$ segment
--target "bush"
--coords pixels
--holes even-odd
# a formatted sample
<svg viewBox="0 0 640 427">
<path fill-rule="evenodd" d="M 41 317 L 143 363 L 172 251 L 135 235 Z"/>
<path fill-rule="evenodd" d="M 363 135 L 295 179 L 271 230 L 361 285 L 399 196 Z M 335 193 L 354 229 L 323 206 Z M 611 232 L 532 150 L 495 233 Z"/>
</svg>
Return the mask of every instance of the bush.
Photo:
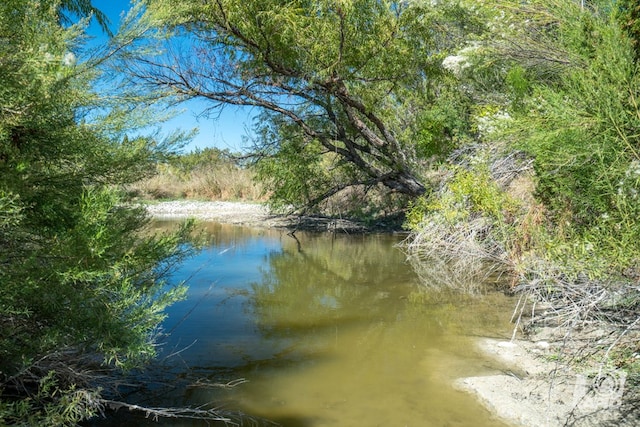
<svg viewBox="0 0 640 427">
<path fill-rule="evenodd" d="M 577 65 L 565 68 L 553 85 L 544 81 L 535 83 L 532 94 L 528 99 L 526 113 L 515 116 L 511 135 L 517 135 L 520 146 L 533 157 L 537 180 L 537 197 L 546 206 L 554 224 L 558 245 L 567 242 L 570 247 L 591 249 L 587 251 L 571 250 L 576 257 L 590 259 L 593 267 L 588 270 L 595 274 L 597 264 L 602 267 L 601 273 L 620 272 L 632 267 L 640 257 L 640 227 L 637 222 L 640 206 L 637 200 L 640 187 L 640 159 L 637 148 L 640 142 L 637 130 L 640 126 L 640 80 L 631 43 L 624 35 L 613 13 L 583 11 L 577 7 L 566 9 L 557 29 L 559 33 L 556 42 Z M 600 258 L 603 262 L 593 262 L 594 258 Z"/>
<path fill-rule="evenodd" d="M 415 268 L 422 275 L 424 283 L 430 286 L 459 289 L 474 293 L 489 283 L 509 284 L 515 268 L 515 229 L 513 221 L 521 205 L 498 185 L 489 168 L 491 161 L 491 150 L 471 150 L 470 154 L 456 159 L 457 165 L 450 166 L 449 173 L 439 189 L 413 203 L 405 225 L 413 231 L 404 245 Z M 466 163 L 467 167 L 459 165 Z"/>
<path fill-rule="evenodd" d="M 147 174 L 158 154 L 153 140 L 141 137 L 131 140 L 116 132 L 90 108 L 98 103 L 87 82 L 98 71 L 87 64 L 73 64 L 70 58 L 83 29 L 79 26 L 61 27 L 59 6 L 69 2 L 7 0 L 0 3 L 0 75 L 4 76 L 0 96 L 0 293 L 0 424 L 55 426 L 73 425 L 101 411 L 100 386 L 109 385 L 109 373 L 141 365 L 155 354 L 154 340 L 166 306 L 183 296 L 183 287 L 168 287 L 163 279 L 173 264 L 186 254 L 187 228 L 171 235 L 149 236 L 145 211 L 127 206 L 121 187 Z M 92 124 L 81 121 L 79 117 L 94 117 Z M 124 122 L 121 129 L 136 123 Z"/>
</svg>

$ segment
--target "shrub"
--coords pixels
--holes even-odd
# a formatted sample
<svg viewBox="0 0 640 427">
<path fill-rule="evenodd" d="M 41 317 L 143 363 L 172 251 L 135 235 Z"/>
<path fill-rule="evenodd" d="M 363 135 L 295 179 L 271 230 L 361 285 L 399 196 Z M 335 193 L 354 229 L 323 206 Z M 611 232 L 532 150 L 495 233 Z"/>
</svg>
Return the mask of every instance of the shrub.
<svg viewBox="0 0 640 427">
<path fill-rule="evenodd" d="M 163 280 L 172 264 L 188 253 L 186 229 L 174 234 L 154 237 L 145 232 L 147 218 L 144 210 L 127 206 L 121 187 L 147 174 L 158 154 L 154 141 L 141 137 L 130 140 L 112 129 L 113 117 L 104 119 L 92 107 L 99 103 L 87 84 L 98 71 L 89 64 L 74 64 L 70 61 L 83 29 L 79 25 L 60 26 L 61 7 L 70 2 L 6 0 L 0 3 L 0 73 L 3 79 L 0 95 L 0 287 L 0 425 L 71 426 L 101 410 L 100 385 L 109 382 L 109 373 L 141 365 L 155 354 L 154 340 L 165 307 L 182 296 L 183 287 L 169 287 Z M 119 123 L 122 129 L 136 125 L 132 120 Z M 100 105 L 102 109 L 114 107 L 114 117 L 121 106 Z M 80 117 L 95 119 L 89 124 Z"/>
</svg>

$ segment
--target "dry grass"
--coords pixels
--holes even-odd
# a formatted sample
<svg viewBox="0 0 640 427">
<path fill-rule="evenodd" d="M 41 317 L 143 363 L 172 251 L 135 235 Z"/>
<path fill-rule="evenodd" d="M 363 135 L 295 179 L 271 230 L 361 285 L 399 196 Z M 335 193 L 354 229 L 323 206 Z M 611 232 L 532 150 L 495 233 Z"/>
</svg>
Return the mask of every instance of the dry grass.
<svg viewBox="0 0 640 427">
<path fill-rule="evenodd" d="M 265 201 L 263 187 L 254 181 L 252 172 L 229 164 L 222 164 L 214 167 L 198 168 L 185 174 L 179 174 L 168 168 L 160 169 L 157 175 L 139 182 L 130 187 L 130 192 L 137 198 L 157 200 L 158 199 L 177 199 L 224 200 Z"/>
<path fill-rule="evenodd" d="M 483 217 L 452 225 L 441 221 L 430 221 L 423 224 L 419 233 L 413 233 L 402 245 L 407 250 L 409 260 L 422 279 L 423 284 L 436 289 L 443 288 L 460 290 L 473 294 L 478 292 L 488 283 L 505 282 L 505 276 L 514 270 L 510 259 L 501 244 L 490 236 L 493 225 Z"/>
</svg>

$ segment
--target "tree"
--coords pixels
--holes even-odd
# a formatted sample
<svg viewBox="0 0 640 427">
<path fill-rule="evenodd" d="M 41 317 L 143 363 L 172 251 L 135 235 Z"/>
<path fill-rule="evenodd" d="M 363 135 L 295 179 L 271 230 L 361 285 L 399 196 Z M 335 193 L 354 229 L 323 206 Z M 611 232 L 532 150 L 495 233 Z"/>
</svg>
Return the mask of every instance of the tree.
<svg viewBox="0 0 640 427">
<path fill-rule="evenodd" d="M 6 0 L 0 6 L 0 162 L 0 374 L 0 424 L 70 426 L 100 411 L 101 403 L 96 373 L 135 366 L 154 355 L 154 338 L 165 307 L 184 293 L 182 287 L 168 287 L 162 279 L 166 273 L 184 254 L 185 233 L 153 237 L 143 231 L 148 219 L 143 209 L 127 206 L 121 187 L 151 172 L 158 151 L 153 140 L 145 137 L 125 138 L 126 122 L 108 126 L 100 121 L 99 98 L 89 87 L 98 70 L 77 61 L 78 42 L 83 30 L 81 25 L 62 26 L 60 16 L 67 11 L 56 1 Z M 89 4 L 78 1 L 62 5 Z M 71 12 L 85 11 L 71 8 Z"/>
<path fill-rule="evenodd" d="M 61 0 L 57 9 L 59 22 L 64 25 L 72 25 L 74 22 L 74 18 L 91 18 L 95 19 L 102 30 L 111 35 L 109 28 L 109 19 L 102 11 L 93 6 L 91 0 Z"/>
<path fill-rule="evenodd" d="M 454 146 L 459 128 L 453 117 L 467 114 L 455 86 L 448 84 L 449 75 L 441 70 L 440 63 L 447 49 L 459 42 L 461 33 L 480 28 L 460 7 L 437 8 L 426 2 L 403 2 L 368 0 L 349 1 L 327 0 L 312 2 L 300 0 L 285 3 L 280 1 L 243 2 L 222 0 L 212 2 L 184 1 L 178 6 L 167 0 L 147 0 L 146 20 L 151 24 L 174 32 L 178 41 L 168 45 L 165 56 L 141 55 L 127 66 L 134 83 L 146 85 L 151 91 L 166 91 L 180 100 L 200 98 L 211 101 L 209 112 L 226 105 L 257 107 L 263 112 L 257 125 L 255 154 L 262 158 L 276 159 L 265 169 L 274 179 L 275 190 L 281 189 L 280 184 L 306 190 L 305 196 L 295 199 L 294 191 L 274 192 L 285 196 L 284 202 L 314 205 L 348 187 L 382 185 L 391 191 L 415 197 L 425 192 L 426 183 L 421 174 L 425 166 L 425 154 L 437 151 L 433 147 Z M 443 96 L 457 109 L 456 114 L 434 115 L 439 98 L 446 93 L 452 96 Z M 298 170 L 288 169 L 288 165 L 299 165 Z"/>
</svg>

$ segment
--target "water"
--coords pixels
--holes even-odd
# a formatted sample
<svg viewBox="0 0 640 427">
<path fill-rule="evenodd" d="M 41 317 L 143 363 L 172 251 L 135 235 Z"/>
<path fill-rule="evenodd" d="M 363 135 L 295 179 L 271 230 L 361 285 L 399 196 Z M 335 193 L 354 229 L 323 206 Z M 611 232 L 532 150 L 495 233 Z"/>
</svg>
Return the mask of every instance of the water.
<svg viewBox="0 0 640 427">
<path fill-rule="evenodd" d="M 400 250 L 394 246 L 402 237 L 390 235 L 345 235 L 296 233 L 297 240 L 280 231 L 252 229 L 211 223 L 204 226 L 210 243 L 206 249 L 183 264 L 172 280 L 187 280 L 190 286 L 188 299 L 173 306 L 163 327 L 169 334 L 160 352 L 159 362 L 141 376 L 146 386 L 142 390 L 132 387 L 128 401 L 154 407 L 167 406 L 215 407 L 241 425 L 270 425 L 265 419 L 287 427 L 364 426 L 501 426 L 471 396 L 454 390 L 450 384 L 454 378 L 493 372 L 492 363 L 476 352 L 472 343 L 475 336 L 509 336 L 511 326 L 507 323 L 514 302 L 497 293 L 478 298 L 424 291 Z M 203 421 L 162 419 L 159 424 L 120 410 L 117 416 L 95 424 L 100 426 L 131 425 L 205 426 Z"/>
</svg>

